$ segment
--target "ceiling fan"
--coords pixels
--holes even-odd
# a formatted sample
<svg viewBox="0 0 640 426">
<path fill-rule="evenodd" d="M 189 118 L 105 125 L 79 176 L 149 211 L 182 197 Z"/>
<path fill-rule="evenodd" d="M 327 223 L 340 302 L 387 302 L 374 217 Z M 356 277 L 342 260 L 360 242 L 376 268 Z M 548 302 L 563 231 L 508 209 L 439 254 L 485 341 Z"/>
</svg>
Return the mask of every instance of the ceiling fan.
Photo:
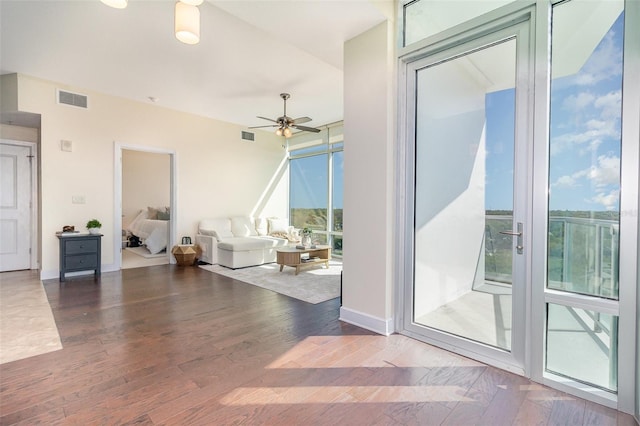
<svg viewBox="0 0 640 426">
<path fill-rule="evenodd" d="M 277 127 L 276 131 L 276 135 L 281 136 L 283 135 L 288 138 L 292 135 L 292 128 L 299 130 L 317 133 L 320 132 L 320 129 L 300 125 L 301 123 L 305 123 L 311 121 L 311 118 L 307 117 L 302 117 L 294 119 L 286 115 L 286 101 L 290 98 L 290 94 L 286 93 L 281 93 L 280 96 L 284 102 L 284 112 L 282 116 L 274 120 L 269 118 L 258 116 L 256 117 L 258 118 L 270 121 L 276 124 L 269 125 L 248 127 L 251 129 L 269 127 Z"/>
</svg>

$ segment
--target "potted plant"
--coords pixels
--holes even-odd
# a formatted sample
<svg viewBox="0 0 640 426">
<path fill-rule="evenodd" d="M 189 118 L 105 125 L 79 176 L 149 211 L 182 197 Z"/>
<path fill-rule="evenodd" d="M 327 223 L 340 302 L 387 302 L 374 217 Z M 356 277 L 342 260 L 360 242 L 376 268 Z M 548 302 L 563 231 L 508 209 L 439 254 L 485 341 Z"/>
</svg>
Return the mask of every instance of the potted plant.
<svg viewBox="0 0 640 426">
<path fill-rule="evenodd" d="M 97 219 L 92 219 L 87 222 L 86 227 L 91 234 L 98 234 L 102 225 Z"/>
<path fill-rule="evenodd" d="M 302 239 L 302 245 L 307 246 L 311 244 L 311 235 L 314 231 L 310 228 L 308 227 L 304 227 L 301 232 L 303 236 Z"/>
</svg>

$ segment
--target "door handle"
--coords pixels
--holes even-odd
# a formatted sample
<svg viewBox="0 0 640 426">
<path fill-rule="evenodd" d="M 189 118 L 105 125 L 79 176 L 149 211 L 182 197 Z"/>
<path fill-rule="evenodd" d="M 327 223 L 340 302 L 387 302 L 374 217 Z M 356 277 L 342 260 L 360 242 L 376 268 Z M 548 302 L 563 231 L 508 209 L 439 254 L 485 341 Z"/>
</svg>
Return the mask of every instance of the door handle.
<svg viewBox="0 0 640 426">
<path fill-rule="evenodd" d="M 499 231 L 500 234 L 512 236 L 517 236 L 516 247 L 517 254 L 523 254 L 523 224 L 522 222 L 518 222 L 516 231 Z"/>
</svg>

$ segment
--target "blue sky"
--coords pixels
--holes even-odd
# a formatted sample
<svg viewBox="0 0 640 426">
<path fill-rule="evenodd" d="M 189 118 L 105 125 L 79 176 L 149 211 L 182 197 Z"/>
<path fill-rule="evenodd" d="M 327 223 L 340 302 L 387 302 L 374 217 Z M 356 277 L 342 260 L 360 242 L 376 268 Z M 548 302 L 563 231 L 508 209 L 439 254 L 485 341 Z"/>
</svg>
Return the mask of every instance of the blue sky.
<svg viewBox="0 0 640 426">
<path fill-rule="evenodd" d="M 328 203 L 328 169 L 327 171 L 328 163 L 327 154 L 297 159 L 291 161 L 290 208 L 326 208 Z M 336 152 L 333 158 L 334 179 L 333 208 L 343 208 L 343 152 Z"/>
<path fill-rule="evenodd" d="M 551 210 L 566 210 L 619 211 L 620 134 L 621 128 L 622 47 L 623 39 L 623 14 L 621 14 L 584 64 L 577 73 L 552 80 L 551 91 L 549 202 Z M 486 209 L 512 209 L 513 147 L 513 121 L 504 117 L 513 117 L 514 91 L 511 89 L 488 94 L 486 98 L 487 130 L 487 178 Z M 554 58 L 555 63 L 564 58 Z"/>
<path fill-rule="evenodd" d="M 564 210 L 619 211 L 619 191 L 623 18 L 621 14 L 581 68 L 576 74 L 553 79 L 551 87 L 549 200 L 550 210 Z M 485 104 L 487 121 L 486 136 L 486 190 L 485 203 L 488 210 L 512 210 L 513 179 L 514 89 L 508 89 L 487 94 Z M 324 208 L 327 204 L 327 156 L 315 156 L 293 161 L 291 169 L 291 208 Z M 334 158 L 335 180 L 334 208 L 342 208 L 343 171 L 342 153 Z M 554 58 L 555 63 L 564 58 Z"/>
</svg>

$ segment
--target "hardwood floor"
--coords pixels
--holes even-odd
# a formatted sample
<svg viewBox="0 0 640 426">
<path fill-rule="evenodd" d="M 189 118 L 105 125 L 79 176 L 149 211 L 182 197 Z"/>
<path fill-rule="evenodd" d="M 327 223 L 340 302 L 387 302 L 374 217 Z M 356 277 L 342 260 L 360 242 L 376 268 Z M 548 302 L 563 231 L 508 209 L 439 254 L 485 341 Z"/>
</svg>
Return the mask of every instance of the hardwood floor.
<svg viewBox="0 0 640 426">
<path fill-rule="evenodd" d="M 45 282 L 45 289 L 55 317 L 64 349 L 0 365 L 0 424 L 216 425 L 239 424 L 307 425 L 412 425 L 512 425 L 563 424 L 636 425 L 631 416 L 558 392 L 519 377 L 398 335 L 380 336 L 338 320 L 338 298 L 315 306 L 193 267 L 166 265 L 103 274 L 99 285 L 90 278 L 70 278 L 63 285 L 55 281 Z"/>
</svg>

